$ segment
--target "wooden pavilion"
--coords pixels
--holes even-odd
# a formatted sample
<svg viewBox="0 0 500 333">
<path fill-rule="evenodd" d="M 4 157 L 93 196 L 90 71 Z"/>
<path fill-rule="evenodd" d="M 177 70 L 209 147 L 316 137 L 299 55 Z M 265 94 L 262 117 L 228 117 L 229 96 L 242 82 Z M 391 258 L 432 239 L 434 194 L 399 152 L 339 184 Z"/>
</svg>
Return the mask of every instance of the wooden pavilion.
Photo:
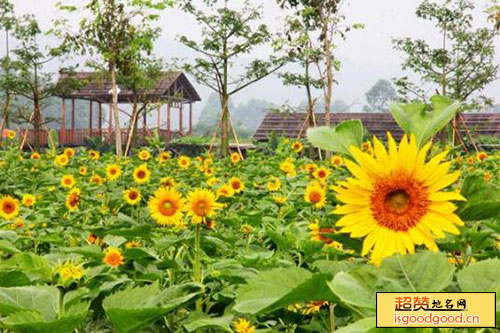
<svg viewBox="0 0 500 333">
<path fill-rule="evenodd" d="M 70 79 L 80 83 L 77 89 L 67 89 L 60 95 L 61 101 L 61 125 L 58 132 L 60 144 L 67 146 L 75 146 L 84 145 L 85 139 L 100 136 L 110 141 L 114 139 L 114 121 L 111 109 L 111 83 L 109 78 L 90 72 L 82 72 L 70 73 L 64 71 L 60 73 L 58 84 L 64 85 L 66 80 Z M 139 120 L 136 136 L 140 142 L 144 142 L 146 137 L 151 134 L 152 130 L 157 129 L 159 135 L 168 142 L 172 139 L 192 134 L 193 124 L 193 103 L 202 100 L 184 73 L 180 71 L 163 72 L 153 88 L 141 91 L 135 93 L 121 84 L 118 85 L 118 98 L 119 110 L 121 114 L 126 112 L 119 107 L 124 104 L 133 104 L 134 98 L 140 95 L 141 101 L 158 104 L 156 118 L 156 125 L 148 128 L 147 115 L 144 111 L 141 125 Z M 80 129 L 75 128 L 75 100 L 83 100 L 88 101 L 88 128 Z M 172 121 L 172 112 L 178 112 L 178 125 L 177 130 L 173 130 Z M 128 134 L 128 128 L 122 128 L 122 142 L 127 142 Z M 40 139 L 42 145 L 47 143 L 47 134 L 45 130 Z M 27 137 L 27 143 L 32 142 L 34 135 L 33 130 L 30 130 Z M 103 104 L 109 105 L 107 114 L 103 114 Z M 188 123 L 186 128 L 184 112 L 188 111 Z M 167 122 L 162 122 L 163 105 Z M 107 115 L 107 127 L 103 128 L 103 121 Z M 69 116 L 69 129 L 66 125 Z"/>
</svg>

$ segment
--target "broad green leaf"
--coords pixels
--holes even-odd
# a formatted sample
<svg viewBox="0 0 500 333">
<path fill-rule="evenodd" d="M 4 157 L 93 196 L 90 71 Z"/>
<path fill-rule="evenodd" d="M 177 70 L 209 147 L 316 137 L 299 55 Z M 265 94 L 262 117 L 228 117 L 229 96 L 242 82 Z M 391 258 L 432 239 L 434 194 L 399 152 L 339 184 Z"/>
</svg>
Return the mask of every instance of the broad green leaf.
<svg viewBox="0 0 500 333">
<path fill-rule="evenodd" d="M 106 235 L 103 239 L 102 241 L 106 244 L 111 246 L 118 247 L 125 243 L 128 240 L 125 238 L 120 236 L 110 235 Z"/>
<path fill-rule="evenodd" d="M 416 137 L 418 146 L 421 147 L 435 134 L 445 127 L 454 117 L 460 107 L 460 102 L 453 102 L 445 96 L 435 96 L 431 97 L 432 107 L 432 111 L 427 104 L 420 102 L 415 102 L 407 104 L 390 104 L 390 110 L 393 118 L 404 131 L 407 135 L 414 134 Z"/>
<path fill-rule="evenodd" d="M 60 292 L 56 287 L 48 286 L 28 286 L 24 287 L 0 288 L 0 313 L 3 317 L 0 321 L 1 324 L 13 331 L 31 333 L 29 332 L 50 333 L 70 333 L 85 319 L 88 307 L 88 303 L 78 302 L 64 305 L 64 311 L 61 310 L 60 297 Z"/>
<path fill-rule="evenodd" d="M 371 314 L 375 311 L 376 296 L 376 292 L 431 292 L 444 290 L 452 281 L 454 269 L 448 262 L 444 254 L 428 252 L 423 252 L 412 255 L 401 256 L 399 259 L 395 256 L 385 259 L 380 268 L 369 265 L 365 265 L 352 269 L 347 272 L 341 272 L 335 275 L 334 279 L 328 284 L 333 293 L 339 297 L 342 302 L 366 310 L 367 314 Z"/>
<path fill-rule="evenodd" d="M 57 248 L 57 251 L 60 251 L 66 253 L 72 253 L 81 254 L 81 255 L 98 259 L 102 258 L 103 254 L 103 252 L 100 246 L 92 244 L 88 244 L 80 247 L 63 247 Z"/>
<path fill-rule="evenodd" d="M 0 239 L 4 239 L 8 240 L 12 242 L 15 242 L 18 238 L 18 237 L 17 233 L 11 230 L 0 230 Z"/>
<path fill-rule="evenodd" d="M 46 280 L 51 280 L 52 276 L 52 269 L 47 261 L 43 258 L 32 253 L 27 252 L 14 255 L 13 257 L 6 261 L 0 266 L 0 270 L 14 270 L 21 271 L 27 274 L 32 274 Z"/>
<path fill-rule="evenodd" d="M 18 311 L 37 311 L 47 320 L 55 320 L 59 307 L 58 305 L 59 291 L 56 287 L 42 286 L 27 286 L 23 287 L 0 288 L 0 313 L 3 315 L 10 315 Z"/>
<path fill-rule="evenodd" d="M 202 316 L 199 318 L 189 318 L 189 323 L 184 325 L 184 328 L 189 332 L 200 330 L 215 329 L 219 332 L 233 332 L 231 328 L 231 323 L 233 319 L 234 315 L 228 315 L 221 317 L 214 317 Z"/>
<path fill-rule="evenodd" d="M 23 272 L 19 271 L 0 271 L 0 287 L 8 287 L 23 286 L 28 285 L 32 282 L 31 281 Z"/>
<path fill-rule="evenodd" d="M 333 127 L 323 127 L 309 128 L 307 132 L 307 139 L 316 147 L 329 151 L 350 155 L 349 149 L 351 146 L 360 147 L 363 141 L 363 127 L 360 120 L 347 120 Z"/>
<path fill-rule="evenodd" d="M 20 253 L 20 251 L 16 248 L 14 244 L 13 245 L 10 241 L 4 240 L 0 240 L 0 251 L 2 251 L 13 254 Z"/>
<path fill-rule="evenodd" d="M 398 256 L 393 256 L 384 260 L 381 267 L 384 277 L 398 281 L 401 286 L 403 291 L 430 292 L 438 292 L 444 290 L 452 281 L 454 271 L 454 267 L 449 263 L 445 253 L 421 252 L 412 255 Z"/>
<path fill-rule="evenodd" d="M 461 194 L 468 200 L 460 205 L 460 209 L 458 210 L 458 214 L 462 220 L 468 221 L 475 220 L 483 220 L 500 215 L 500 188 L 485 182 L 483 178 L 478 176 L 468 176 L 464 181 L 461 191 Z"/>
<path fill-rule="evenodd" d="M 321 272 L 325 273 L 329 273 L 333 276 L 340 272 L 346 272 L 354 268 L 355 266 L 355 262 L 345 261 L 320 260 L 318 260 L 314 262 L 313 261 L 312 266 L 316 268 Z"/>
<path fill-rule="evenodd" d="M 491 259 L 472 264 L 466 267 L 457 273 L 458 284 L 461 290 L 465 292 L 497 292 L 497 297 L 500 297 L 500 259 Z"/>
<path fill-rule="evenodd" d="M 338 328 L 335 332 L 338 333 L 364 333 L 375 327 L 376 323 L 376 318 L 374 317 L 369 317 L 357 321 L 353 323 L 343 327 Z"/>
<path fill-rule="evenodd" d="M 257 276 L 249 280 L 247 284 L 240 287 L 237 292 L 236 304 L 234 310 L 238 312 L 254 314 L 267 312 L 275 310 L 297 302 L 318 300 L 333 301 L 335 298 L 326 285 L 326 281 L 332 278 L 330 274 L 313 274 L 304 269 L 293 267 L 295 268 L 276 269 L 262 272 Z"/>
<path fill-rule="evenodd" d="M 201 293 L 203 289 L 201 285 L 193 283 L 173 286 L 163 290 L 159 288 L 158 283 L 154 283 L 143 287 L 135 287 L 120 291 L 104 299 L 103 304 L 106 314 L 119 332 L 135 332 L 140 328 L 155 321 L 163 316 L 167 313 L 185 304 L 193 299 Z"/>
<path fill-rule="evenodd" d="M 500 325 L 500 281 L 499 277 L 500 267 L 500 259 L 491 259 L 472 264 L 459 271 L 457 275 L 458 284 L 462 292 L 496 292 L 496 311 L 497 325 Z"/>
<path fill-rule="evenodd" d="M 367 285 L 362 284 L 356 277 L 344 272 L 339 272 L 328 285 L 334 294 L 338 296 L 344 303 L 366 309 L 375 311 L 375 299 L 376 295 L 374 290 L 370 289 Z"/>
</svg>

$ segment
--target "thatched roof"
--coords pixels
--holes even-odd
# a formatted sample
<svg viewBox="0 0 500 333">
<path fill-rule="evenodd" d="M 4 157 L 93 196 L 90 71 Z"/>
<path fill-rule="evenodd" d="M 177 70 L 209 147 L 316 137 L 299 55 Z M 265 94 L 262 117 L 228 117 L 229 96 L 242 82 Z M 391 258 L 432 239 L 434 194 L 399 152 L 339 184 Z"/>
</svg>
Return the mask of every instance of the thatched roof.
<svg viewBox="0 0 500 333">
<path fill-rule="evenodd" d="M 62 88 L 66 84 L 71 80 L 73 86 L 75 81 L 79 82 L 78 89 L 67 92 L 71 89 L 62 89 L 66 91 L 59 96 L 70 99 L 82 99 L 103 102 L 109 102 L 110 98 L 111 82 L 109 78 L 92 72 L 61 72 L 58 83 Z M 163 72 L 155 87 L 138 92 L 145 98 L 151 101 L 156 101 L 169 99 L 183 103 L 188 103 L 202 100 L 183 72 L 179 71 Z M 119 103 L 131 103 L 133 96 L 133 92 L 122 85 L 119 85 L 119 92 L 118 97 Z"/>
</svg>

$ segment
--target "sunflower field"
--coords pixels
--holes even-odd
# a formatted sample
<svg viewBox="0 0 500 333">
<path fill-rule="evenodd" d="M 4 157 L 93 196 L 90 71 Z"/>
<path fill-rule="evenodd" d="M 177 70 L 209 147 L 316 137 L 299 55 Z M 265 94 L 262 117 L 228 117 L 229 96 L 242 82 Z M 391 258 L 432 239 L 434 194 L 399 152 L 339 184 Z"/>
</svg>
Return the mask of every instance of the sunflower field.
<svg viewBox="0 0 500 333">
<path fill-rule="evenodd" d="M 417 292 L 460 291 L 500 291 L 500 226 L 499 151 L 462 154 L 459 150 L 442 147 L 430 139 L 442 126 L 435 123 L 431 130 L 411 130 L 399 141 L 392 137 L 363 139 L 360 121 L 348 121 L 333 128 L 317 128 L 309 132 L 308 141 L 281 139 L 274 152 L 255 150 L 220 158 L 208 153 L 198 156 L 180 156 L 150 147 L 138 148 L 129 158 L 82 148 L 50 149 L 43 152 L 22 152 L 19 148 L 19 135 L 11 131 L 4 139 L 0 153 L 0 324 L 3 331 L 28 332 L 350 332 L 385 331 L 375 328 L 375 293 L 379 291 Z M 330 158 L 309 159 L 311 144 L 335 152 Z"/>
</svg>

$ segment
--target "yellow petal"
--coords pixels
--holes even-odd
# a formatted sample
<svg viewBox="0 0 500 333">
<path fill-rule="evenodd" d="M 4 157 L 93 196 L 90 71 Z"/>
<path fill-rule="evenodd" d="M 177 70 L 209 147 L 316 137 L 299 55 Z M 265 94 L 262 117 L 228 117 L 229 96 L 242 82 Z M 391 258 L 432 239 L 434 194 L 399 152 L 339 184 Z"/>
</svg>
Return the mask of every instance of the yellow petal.
<svg viewBox="0 0 500 333">
<path fill-rule="evenodd" d="M 460 194 L 456 192 L 434 192 L 429 194 L 429 200 L 434 201 L 449 201 L 453 200 L 462 201 L 466 201 L 466 199 Z"/>
</svg>

